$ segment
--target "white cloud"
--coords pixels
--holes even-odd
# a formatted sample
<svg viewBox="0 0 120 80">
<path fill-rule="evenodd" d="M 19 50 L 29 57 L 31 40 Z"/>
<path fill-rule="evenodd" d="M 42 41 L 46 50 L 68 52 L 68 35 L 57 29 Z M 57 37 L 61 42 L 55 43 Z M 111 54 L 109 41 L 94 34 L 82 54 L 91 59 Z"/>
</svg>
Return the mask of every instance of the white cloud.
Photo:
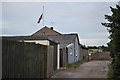
<svg viewBox="0 0 120 80">
<path fill-rule="evenodd" d="M 15 35 L 4 35 L 0 34 L 0 36 L 17 36 Z"/>
<path fill-rule="evenodd" d="M 0 34 L 2 34 L 2 3 L 0 3 Z"/>
<path fill-rule="evenodd" d="M 108 41 L 107 37 L 110 35 L 106 32 L 108 32 L 105 27 L 102 27 L 101 22 L 105 22 L 104 19 L 104 15 L 109 13 L 110 12 L 109 7 L 110 5 L 114 5 L 117 3 L 90 3 L 92 2 L 88 3 L 29 3 L 31 2 L 25 3 L 26 2 L 20 3 L 11 3 L 7 2 L 9 3 L 4 3 L 3 8 L 3 28 L 4 34 L 2 35 L 24 35 L 28 34 L 30 35 L 34 32 L 38 30 L 43 27 L 42 24 L 43 23 L 37 24 L 36 24 L 38 17 L 41 15 L 42 11 L 42 5 L 45 4 L 45 12 L 44 17 L 45 25 L 51 25 L 50 22 L 54 22 L 56 23 L 52 26 L 55 27 L 56 31 L 60 31 L 62 33 L 77 32 L 80 36 L 81 43 L 88 45 L 99 45 L 106 44 Z"/>
<path fill-rule="evenodd" d="M 92 45 L 98 46 L 99 45 L 107 45 L 107 44 L 110 40 L 106 38 L 107 39 L 96 39 L 92 38 L 94 39 L 81 39 L 81 43 L 87 45 L 87 46 Z"/>
<path fill-rule="evenodd" d="M 2 20 L 0 18 L 0 34 L 2 34 Z"/>
<path fill-rule="evenodd" d="M 118 2 L 120 0 L 0 0 L 3 2 Z"/>
</svg>

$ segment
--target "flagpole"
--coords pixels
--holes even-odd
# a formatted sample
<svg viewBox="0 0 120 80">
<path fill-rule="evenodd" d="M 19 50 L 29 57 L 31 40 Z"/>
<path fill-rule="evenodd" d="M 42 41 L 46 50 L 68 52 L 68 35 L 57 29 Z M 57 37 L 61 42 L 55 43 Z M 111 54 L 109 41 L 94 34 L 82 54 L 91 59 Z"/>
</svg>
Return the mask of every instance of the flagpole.
<svg viewBox="0 0 120 80">
<path fill-rule="evenodd" d="M 44 26 L 44 4 L 43 6 L 43 28 Z"/>
</svg>

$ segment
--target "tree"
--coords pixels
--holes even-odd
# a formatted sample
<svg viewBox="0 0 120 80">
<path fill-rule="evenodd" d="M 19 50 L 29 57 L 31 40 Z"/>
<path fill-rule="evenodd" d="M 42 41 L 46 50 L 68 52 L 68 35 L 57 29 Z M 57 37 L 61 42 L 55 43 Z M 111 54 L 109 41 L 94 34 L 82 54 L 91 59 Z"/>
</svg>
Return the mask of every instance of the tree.
<svg viewBox="0 0 120 80">
<path fill-rule="evenodd" d="M 103 45 L 101 46 L 100 46 L 103 51 L 103 52 L 108 51 L 108 47 Z"/>
<path fill-rule="evenodd" d="M 109 37 L 111 41 L 108 43 L 109 51 L 111 52 L 111 56 L 113 59 L 112 64 L 113 74 L 112 78 L 120 78 L 120 6 L 118 5 L 116 5 L 116 8 L 114 8 L 110 7 L 112 12 L 112 15 L 105 15 L 105 19 L 106 19 L 110 22 L 106 23 L 102 23 L 103 26 L 104 24 L 105 28 L 106 26 L 110 34 L 110 37 Z"/>
</svg>

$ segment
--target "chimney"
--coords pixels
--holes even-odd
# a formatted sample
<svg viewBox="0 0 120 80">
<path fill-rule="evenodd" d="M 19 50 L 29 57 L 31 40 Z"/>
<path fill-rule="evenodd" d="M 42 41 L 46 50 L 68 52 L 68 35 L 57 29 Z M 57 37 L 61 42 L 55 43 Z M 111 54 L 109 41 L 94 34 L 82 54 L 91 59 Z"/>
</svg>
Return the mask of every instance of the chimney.
<svg viewBox="0 0 120 80">
<path fill-rule="evenodd" d="M 53 29 L 53 27 L 49 27 L 51 28 L 52 31 Z"/>
</svg>

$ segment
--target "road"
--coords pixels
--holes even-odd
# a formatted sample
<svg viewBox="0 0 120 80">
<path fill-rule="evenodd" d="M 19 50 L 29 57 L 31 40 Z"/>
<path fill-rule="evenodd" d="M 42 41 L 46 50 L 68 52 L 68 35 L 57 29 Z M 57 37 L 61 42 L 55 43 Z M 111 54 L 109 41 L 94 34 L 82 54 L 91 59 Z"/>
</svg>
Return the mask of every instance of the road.
<svg viewBox="0 0 120 80">
<path fill-rule="evenodd" d="M 86 62 L 82 64 L 81 65 L 78 69 L 72 70 L 68 69 L 70 70 L 60 70 L 56 72 L 54 76 L 51 77 L 54 78 L 107 78 L 108 66 L 110 63 L 110 61 L 89 61 L 91 62 Z"/>
</svg>

